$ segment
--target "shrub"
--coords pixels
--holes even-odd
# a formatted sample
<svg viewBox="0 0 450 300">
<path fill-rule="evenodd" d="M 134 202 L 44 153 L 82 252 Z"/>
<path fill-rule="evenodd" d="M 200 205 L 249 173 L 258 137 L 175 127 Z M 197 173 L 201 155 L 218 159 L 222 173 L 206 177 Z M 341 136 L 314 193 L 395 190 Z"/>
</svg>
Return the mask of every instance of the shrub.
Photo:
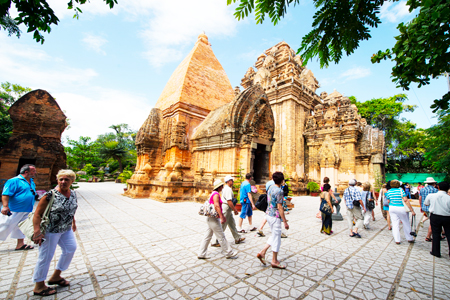
<svg viewBox="0 0 450 300">
<path fill-rule="evenodd" d="M 319 186 L 316 182 L 312 181 L 309 181 L 307 185 L 307 189 L 311 192 L 318 192 L 320 191 L 320 187 Z"/>
</svg>

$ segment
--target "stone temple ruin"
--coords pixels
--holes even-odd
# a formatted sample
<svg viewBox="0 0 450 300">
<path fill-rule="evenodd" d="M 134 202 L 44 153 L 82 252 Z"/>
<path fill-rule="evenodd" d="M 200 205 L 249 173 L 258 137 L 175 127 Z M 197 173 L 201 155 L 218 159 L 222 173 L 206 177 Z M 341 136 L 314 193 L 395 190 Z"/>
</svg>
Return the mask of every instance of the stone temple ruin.
<svg viewBox="0 0 450 300">
<path fill-rule="evenodd" d="M 255 63 L 256 71 L 252 66 L 248 69 L 241 82 L 243 92 L 237 87 L 233 89 L 227 76 L 213 52 L 206 35 L 201 34 L 192 50 L 173 73 L 156 104 L 137 134 L 136 141 L 138 156 L 135 172 L 129 181 L 125 195 L 131 197 L 149 197 L 163 201 L 177 201 L 185 199 L 203 200 L 210 194 L 213 180 L 252 172 L 256 183 L 265 183 L 274 171 L 283 171 L 290 179 L 292 190 L 298 194 L 305 193 L 307 182 L 311 180 L 319 182 L 325 176 L 330 177 L 332 185 L 342 191 L 351 177 L 373 182 L 377 173 L 384 176 L 384 134 L 368 125 L 358 113 L 356 106 L 350 104 L 350 100 L 337 92 L 316 94 L 319 83 L 310 70 L 303 66 L 301 58 L 284 42 L 279 43 L 260 55 Z"/>
<path fill-rule="evenodd" d="M 66 156 L 63 145 L 61 143 L 61 135 L 67 125 L 65 115 L 53 97 L 47 92 L 43 90 L 35 90 L 23 96 L 14 103 L 9 110 L 9 113 L 13 122 L 13 132 L 8 142 L 0 151 L 0 179 L 4 181 L 18 175 L 21 167 L 26 164 L 34 164 L 38 174 L 34 180 L 38 190 L 49 190 L 53 184 L 57 185 L 56 175 L 59 170 L 66 168 Z"/>
</svg>

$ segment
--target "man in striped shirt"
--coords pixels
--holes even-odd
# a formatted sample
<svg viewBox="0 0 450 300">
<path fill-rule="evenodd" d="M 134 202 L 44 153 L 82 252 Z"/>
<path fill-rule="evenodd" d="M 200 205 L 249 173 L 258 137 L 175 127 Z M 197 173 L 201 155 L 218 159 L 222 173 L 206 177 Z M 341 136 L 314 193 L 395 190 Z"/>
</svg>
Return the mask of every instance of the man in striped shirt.
<svg viewBox="0 0 450 300">
<path fill-rule="evenodd" d="M 363 217 L 362 213 L 365 212 L 365 208 L 362 199 L 360 191 L 355 187 L 357 180 L 353 179 L 349 181 L 349 186 L 344 192 L 343 196 L 346 203 L 347 209 L 347 219 L 350 232 L 350 237 L 354 237 L 361 238 L 360 234 L 359 234 L 357 229 L 363 227 Z M 356 220 L 355 228 L 353 228 L 353 219 L 357 219 Z M 358 205 L 354 205 L 354 203 L 358 203 Z"/>
<path fill-rule="evenodd" d="M 429 206 L 428 206 L 424 204 L 426 197 L 430 194 L 436 193 L 439 191 L 436 187 L 436 182 L 432 177 L 428 177 L 425 182 L 428 185 L 426 186 L 420 190 L 419 195 L 419 200 L 421 208 L 421 212 L 422 212 L 426 215 L 421 222 L 421 226 L 423 227 L 423 223 L 430 218 Z M 432 242 L 432 237 L 431 239 L 432 233 L 431 225 L 430 223 L 425 241 Z"/>
</svg>

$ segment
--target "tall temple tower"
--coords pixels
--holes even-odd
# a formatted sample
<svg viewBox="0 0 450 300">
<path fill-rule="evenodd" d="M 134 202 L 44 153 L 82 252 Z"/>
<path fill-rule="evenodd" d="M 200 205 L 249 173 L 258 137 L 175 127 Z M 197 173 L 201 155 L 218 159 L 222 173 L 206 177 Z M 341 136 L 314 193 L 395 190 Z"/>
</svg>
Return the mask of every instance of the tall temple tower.
<svg viewBox="0 0 450 300">
<path fill-rule="evenodd" d="M 260 84 L 264 89 L 267 95 L 273 111 L 275 120 L 275 141 L 271 155 L 270 172 L 281 171 L 286 172 L 289 177 L 301 176 L 305 171 L 305 154 L 305 142 L 303 136 L 307 117 L 311 114 L 315 106 L 321 103 L 320 97 L 315 92 L 319 86 L 318 82 L 311 71 L 302 65 L 302 60 L 290 47 L 286 42 L 280 42 L 260 55 L 255 63 L 256 71 L 251 66 L 241 81 L 242 87 L 247 88 L 255 84 Z"/>
</svg>

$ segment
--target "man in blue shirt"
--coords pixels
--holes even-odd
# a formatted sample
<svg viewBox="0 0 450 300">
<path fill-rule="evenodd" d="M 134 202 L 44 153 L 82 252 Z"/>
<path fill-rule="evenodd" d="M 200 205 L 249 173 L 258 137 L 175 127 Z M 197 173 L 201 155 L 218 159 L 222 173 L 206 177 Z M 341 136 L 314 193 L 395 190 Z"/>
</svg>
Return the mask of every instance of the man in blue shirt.
<svg viewBox="0 0 450 300">
<path fill-rule="evenodd" d="M 419 200 L 421 208 L 421 212 L 422 212 L 426 215 L 422 220 L 420 224 L 423 227 L 424 222 L 429 219 L 430 215 L 429 208 L 430 207 L 424 204 L 425 200 L 429 194 L 433 194 L 438 192 L 438 190 L 436 187 L 437 182 L 431 177 L 427 177 L 426 181 L 423 183 L 427 184 L 425 187 L 420 190 L 419 195 Z M 425 240 L 429 242 L 433 241 L 432 240 L 431 235 L 432 237 L 432 233 L 431 224 L 428 229 L 427 235 Z"/>
<path fill-rule="evenodd" d="M 247 215 L 250 227 L 250 231 L 254 231 L 258 229 L 252 226 L 252 220 L 253 210 L 256 209 L 254 202 L 251 195 L 251 188 L 250 181 L 252 178 L 252 174 L 247 172 L 245 181 L 241 183 L 240 192 L 240 202 L 242 206 L 241 208 L 241 212 L 238 227 L 238 232 L 245 233 L 245 230 L 242 229 L 242 224 Z"/>
<path fill-rule="evenodd" d="M 27 218 L 29 213 L 32 212 L 36 196 L 36 188 L 33 179 L 36 174 L 36 169 L 34 165 L 26 164 L 20 170 L 20 174 L 16 177 L 10 179 L 5 183 L 2 194 L 2 205 L 0 219 L 0 240 L 4 241 L 11 233 L 11 238 L 17 239 L 17 243 L 16 250 L 29 250 L 35 248 L 31 246 L 24 244 L 24 235 L 20 230 L 18 226 L 19 223 Z"/>
</svg>

